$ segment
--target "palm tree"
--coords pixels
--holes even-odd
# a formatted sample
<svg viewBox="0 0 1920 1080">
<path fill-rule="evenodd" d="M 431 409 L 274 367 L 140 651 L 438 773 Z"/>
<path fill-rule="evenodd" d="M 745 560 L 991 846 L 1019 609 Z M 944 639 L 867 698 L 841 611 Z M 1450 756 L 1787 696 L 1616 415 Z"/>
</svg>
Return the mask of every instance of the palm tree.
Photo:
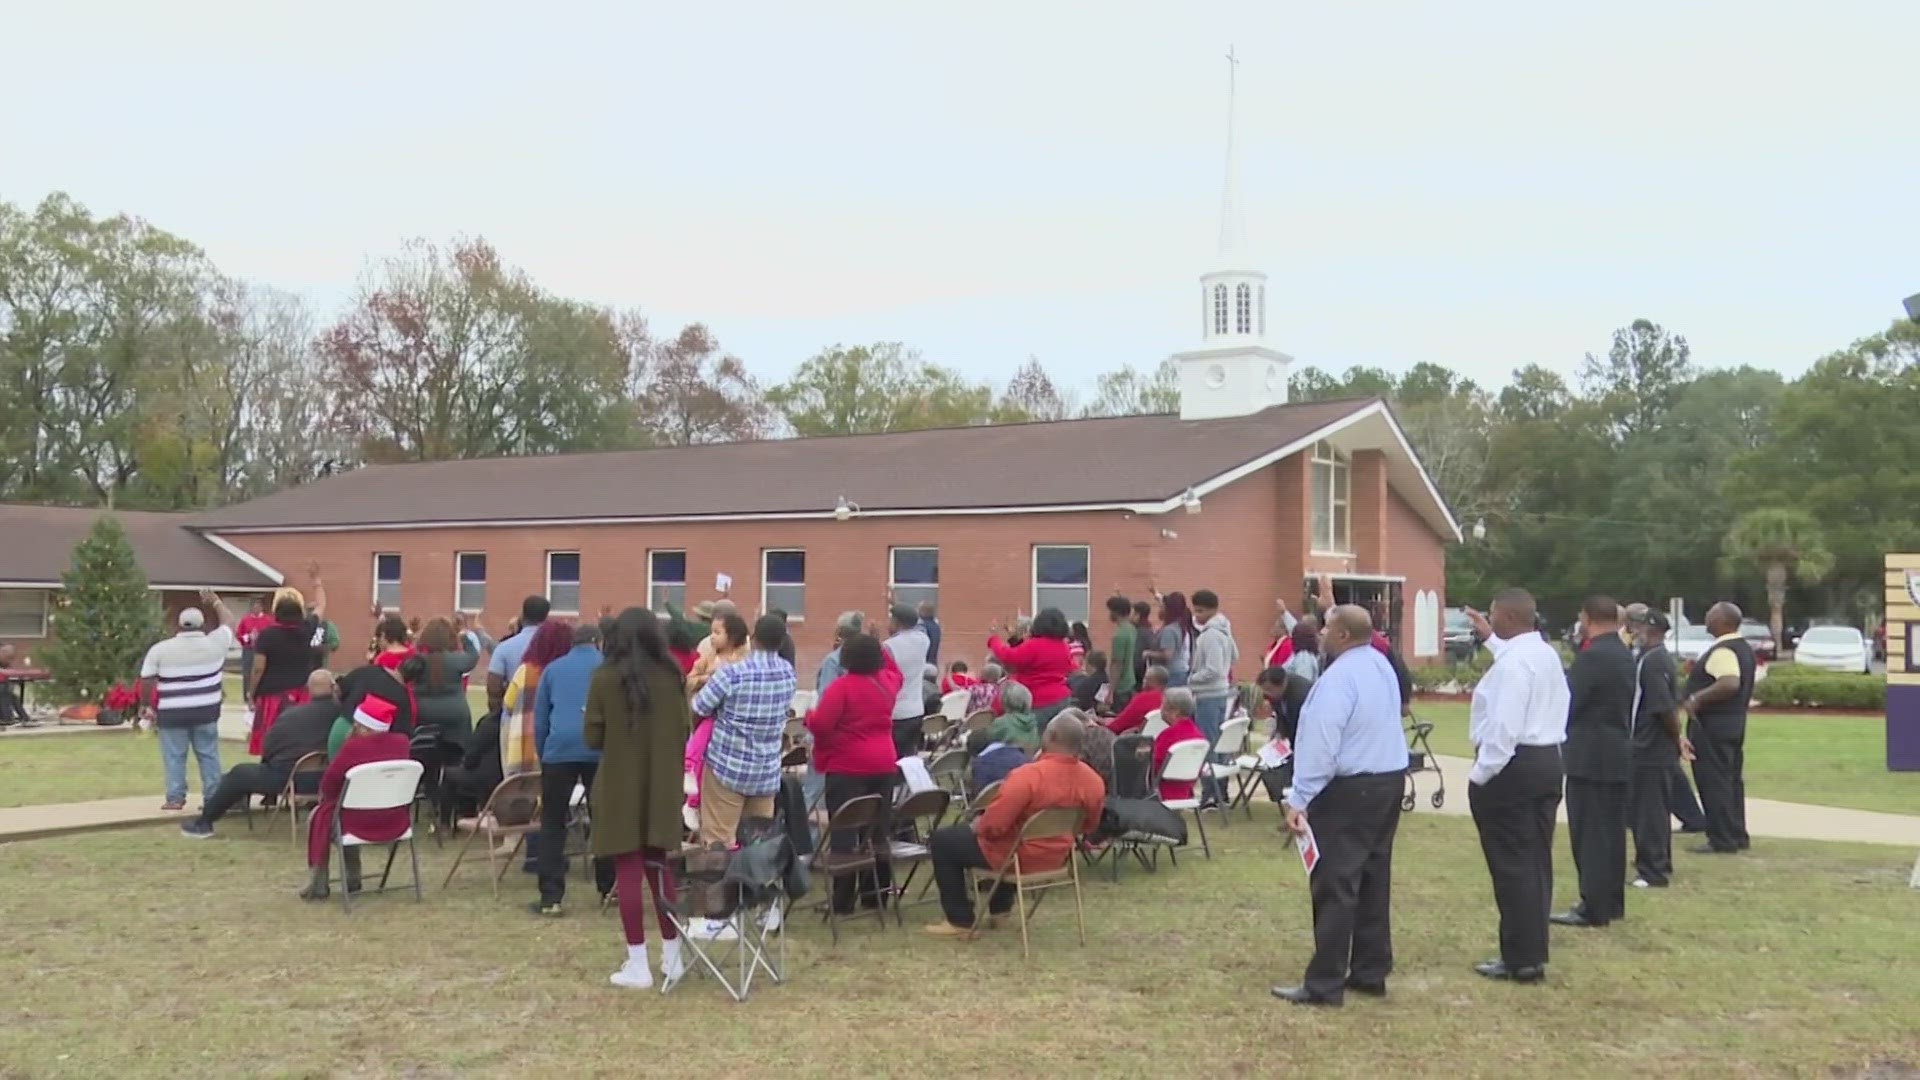
<svg viewBox="0 0 1920 1080">
<path fill-rule="evenodd" d="M 1765 508 L 1747 512 L 1735 521 L 1724 540 L 1722 566 L 1727 577 L 1739 577 L 1758 569 L 1764 577 L 1774 641 L 1783 643 L 1783 611 L 1789 579 L 1804 585 L 1819 582 L 1832 568 L 1834 559 L 1824 542 L 1817 520 L 1805 511 L 1787 508 Z"/>
</svg>

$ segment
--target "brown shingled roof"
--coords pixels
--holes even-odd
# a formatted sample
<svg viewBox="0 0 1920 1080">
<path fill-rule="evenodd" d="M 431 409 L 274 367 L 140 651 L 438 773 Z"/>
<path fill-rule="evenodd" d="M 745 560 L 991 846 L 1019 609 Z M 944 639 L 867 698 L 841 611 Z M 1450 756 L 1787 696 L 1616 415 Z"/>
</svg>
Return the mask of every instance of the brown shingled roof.
<svg viewBox="0 0 1920 1080">
<path fill-rule="evenodd" d="M 1282 405 L 1245 417 L 1199 420 L 1150 415 L 580 454 L 367 466 L 295 489 L 203 514 L 193 524 L 209 531 L 448 522 L 829 513 L 842 495 L 865 511 L 926 511 L 1161 502 L 1375 404 L 1371 398 Z"/>
<path fill-rule="evenodd" d="M 116 511 L 150 585 L 176 588 L 271 589 L 275 582 L 186 527 L 188 515 L 142 512 Z M 96 520 L 107 510 L 16 504 L 0 504 L 0 583 L 59 586 L 63 574 L 70 566 L 73 547 L 88 534 Z"/>
</svg>

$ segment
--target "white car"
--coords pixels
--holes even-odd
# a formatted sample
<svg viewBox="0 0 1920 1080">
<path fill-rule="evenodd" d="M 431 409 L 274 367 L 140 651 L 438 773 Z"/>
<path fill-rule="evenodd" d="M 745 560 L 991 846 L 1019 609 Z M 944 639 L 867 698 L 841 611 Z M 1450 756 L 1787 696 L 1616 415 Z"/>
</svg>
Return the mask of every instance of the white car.
<svg viewBox="0 0 1920 1080">
<path fill-rule="evenodd" d="M 1673 636 L 1672 651 L 1679 659 L 1689 662 L 1696 661 L 1713 644 L 1713 639 L 1704 626 L 1695 624 L 1681 626 Z"/>
<path fill-rule="evenodd" d="M 1797 664 L 1806 667 L 1839 672 L 1871 674 L 1870 648 L 1864 635 L 1856 628 L 1837 626 L 1819 626 L 1807 629 L 1797 644 L 1794 659 Z"/>
</svg>

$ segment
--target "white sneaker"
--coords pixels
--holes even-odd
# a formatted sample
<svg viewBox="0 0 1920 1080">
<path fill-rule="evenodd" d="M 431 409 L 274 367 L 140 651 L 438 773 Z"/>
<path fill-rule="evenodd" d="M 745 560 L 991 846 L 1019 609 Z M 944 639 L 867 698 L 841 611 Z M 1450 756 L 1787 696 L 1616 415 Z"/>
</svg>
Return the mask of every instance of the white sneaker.
<svg viewBox="0 0 1920 1080">
<path fill-rule="evenodd" d="M 651 968 L 644 960 L 636 961 L 630 958 L 621 968 L 610 976 L 610 982 L 615 986 L 633 989 L 650 989 L 654 984 Z"/>
<path fill-rule="evenodd" d="M 737 940 L 738 934 L 730 921 L 703 919 L 691 927 L 689 934 L 702 940 L 721 941 Z"/>
<path fill-rule="evenodd" d="M 1644 889 L 1650 887 L 1650 883 L 1646 879 L 1637 877 L 1631 883 L 1632 887 Z"/>
<path fill-rule="evenodd" d="M 775 933 L 780 931 L 783 920 L 782 905 L 777 901 L 771 904 L 761 919 L 761 927 L 764 933 Z"/>
<path fill-rule="evenodd" d="M 682 952 L 682 939 L 676 938 L 662 941 L 662 965 L 661 972 L 664 989 L 671 989 L 686 973 L 686 964 Z"/>
</svg>

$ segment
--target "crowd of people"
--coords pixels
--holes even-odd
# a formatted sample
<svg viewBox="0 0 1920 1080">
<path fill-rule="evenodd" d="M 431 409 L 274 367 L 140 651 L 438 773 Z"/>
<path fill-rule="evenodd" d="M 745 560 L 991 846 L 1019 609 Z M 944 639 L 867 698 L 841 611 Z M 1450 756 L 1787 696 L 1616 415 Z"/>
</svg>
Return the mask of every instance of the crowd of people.
<svg viewBox="0 0 1920 1080">
<path fill-rule="evenodd" d="M 941 659 L 938 611 L 888 602 L 883 621 L 854 610 L 841 615 L 808 697 L 802 697 L 785 613 L 746 615 L 726 596 L 662 614 L 638 607 L 571 624 L 534 595 L 498 642 L 470 616 L 410 621 L 382 612 L 363 663 L 336 677 L 327 667 L 326 591 L 315 572 L 305 593 L 285 587 L 270 600 L 271 624 L 252 627 L 242 674 L 258 759 L 220 775 L 214 733 L 221 703 L 220 674 L 237 622 L 216 596 L 179 616 L 179 633 L 153 647 L 144 665 L 167 772 L 167 808 L 184 807 L 186 754 L 198 753 L 207 800 L 182 833 L 201 838 L 247 797 L 280 798 L 291 779 L 320 800 L 309 824 L 307 899 L 329 895 L 330 830 L 349 768 L 425 755 L 433 766 L 431 798 L 446 824 L 483 812 L 531 824 L 532 808 L 489 805 L 504 778 L 539 772 L 540 820 L 526 847 L 541 917 L 565 913 L 568 833 L 576 788 L 585 789 L 596 891 L 618 904 L 628 952 L 614 985 L 651 986 L 645 907 L 651 897 L 667 980 L 686 972 L 678 931 L 723 940 L 740 932 L 730 921 L 667 917 L 677 898 L 675 856 L 685 845 L 724 850 L 749 822 L 773 818 L 785 779 L 802 770 L 803 813 L 815 829 L 856 798 L 904 799 L 921 764 L 926 719 L 961 694 L 968 713 L 991 714 L 966 737 L 968 791 L 998 784 L 998 797 L 975 819 L 925 836 L 944 918 L 926 928 L 935 937 L 971 936 L 975 918 L 967 871 L 1000 867 L 1032 814 L 1057 807 L 1084 811 L 1082 842 L 1098 846 L 1119 760 L 1147 757 L 1161 801 L 1224 808 L 1228 767 L 1170 780 L 1159 776 L 1177 745 L 1203 739 L 1212 760 L 1234 711 L 1239 648 L 1212 590 L 1107 600 L 1102 641 L 1054 608 L 992 629 L 978 673 L 962 658 Z M 1581 611 L 1584 645 L 1569 671 L 1538 632 L 1531 597 L 1511 589 L 1471 619 L 1494 661 L 1473 695 L 1470 800 L 1500 912 L 1499 958 L 1476 967 L 1488 977 L 1531 983 L 1544 975 L 1549 924 L 1600 928 L 1624 916 L 1629 834 L 1635 843 L 1634 887 L 1667 887 L 1673 876 L 1668 815 L 1692 761 L 1710 852 L 1744 849 L 1740 752 L 1754 665 L 1732 605 L 1716 605 L 1707 618 L 1716 640 L 1679 687 L 1661 614 L 1595 597 Z M 1310 871 L 1315 950 L 1301 985 L 1273 988 L 1277 997 L 1304 1004 L 1341 1004 L 1347 991 L 1382 994 L 1391 969 L 1391 864 L 1409 755 L 1404 728 L 1413 690 L 1405 665 L 1367 607 L 1333 604 L 1329 581 L 1303 615 L 1278 602 L 1273 640 L 1253 681 L 1284 765 L 1257 769 L 1291 833 L 1318 856 Z M 1578 903 L 1551 914 L 1551 834 L 1563 796 L 1580 884 Z M 895 885 L 883 859 L 870 873 L 836 880 L 825 902 L 841 913 L 887 904 Z M 373 842 L 405 832 L 407 811 L 343 811 L 341 826 Z M 1060 867 L 1078 843 L 1051 839 L 1022 846 L 1021 863 L 1032 873 Z M 884 849 L 884 827 L 824 837 L 829 850 Z M 485 710 L 476 725 L 465 687 L 485 656 Z M 343 853 L 343 887 L 361 888 L 359 862 Z M 990 922 L 1012 902 L 1002 889 L 987 905 Z M 296 763 L 317 753 L 326 767 L 296 774 Z M 773 904 L 762 929 L 777 929 L 783 911 Z M 809 749 L 798 767 L 789 755 L 797 739 Z"/>
</svg>

